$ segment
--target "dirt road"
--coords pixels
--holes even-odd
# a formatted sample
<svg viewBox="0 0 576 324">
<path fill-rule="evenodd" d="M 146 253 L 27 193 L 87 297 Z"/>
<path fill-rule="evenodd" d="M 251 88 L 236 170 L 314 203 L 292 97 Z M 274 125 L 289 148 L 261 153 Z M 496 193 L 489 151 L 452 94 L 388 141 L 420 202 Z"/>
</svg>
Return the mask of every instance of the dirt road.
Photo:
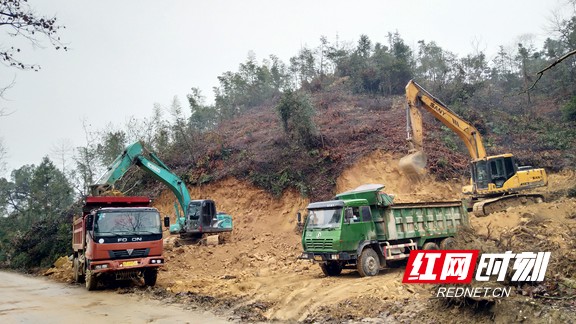
<svg viewBox="0 0 576 324">
<path fill-rule="evenodd" d="M 184 310 L 176 305 L 168 305 L 156 300 L 151 300 L 129 294 L 122 295 L 109 291 L 88 292 L 82 287 L 62 284 L 47 280 L 43 278 L 28 277 L 23 275 L 0 271 L 0 323 L 121 323 L 208 323 L 212 324 L 229 323 L 224 319 L 218 318 L 211 314 L 204 312 Z"/>
</svg>

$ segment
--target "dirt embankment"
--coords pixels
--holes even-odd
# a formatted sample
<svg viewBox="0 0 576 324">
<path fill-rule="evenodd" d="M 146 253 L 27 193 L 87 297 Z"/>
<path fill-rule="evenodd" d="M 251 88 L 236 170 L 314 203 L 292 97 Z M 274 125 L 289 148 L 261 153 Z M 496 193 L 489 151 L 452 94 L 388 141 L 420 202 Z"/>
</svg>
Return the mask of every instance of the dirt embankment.
<svg viewBox="0 0 576 324">
<path fill-rule="evenodd" d="M 286 192 L 277 200 L 267 193 L 244 182 L 230 178 L 216 183 L 190 189 L 193 198 L 209 198 L 216 201 L 218 210 L 227 212 L 234 217 L 234 231 L 228 243 L 216 246 L 174 246 L 172 237 L 166 239 L 166 265 L 159 275 L 157 287 L 177 296 L 206 296 L 225 305 L 232 313 L 240 310 L 252 314 L 246 318 L 251 320 L 314 321 L 342 321 L 350 319 L 373 318 L 388 322 L 405 321 L 492 321 L 495 313 L 485 314 L 473 309 L 453 312 L 434 306 L 429 286 L 400 284 L 404 268 L 384 270 L 376 277 L 362 278 L 354 271 L 345 271 L 341 277 L 325 277 L 317 265 L 295 259 L 301 251 L 300 236 L 296 230 L 296 213 L 310 202 L 293 191 Z M 459 199 L 462 179 L 442 183 L 431 180 L 415 185 L 405 180 L 397 169 L 398 157 L 377 151 L 360 160 L 337 179 L 337 192 L 345 191 L 366 183 L 383 183 L 386 192 L 395 194 L 397 202 Z M 544 238 L 558 243 L 560 249 L 567 249 L 573 244 L 566 228 L 576 225 L 576 199 L 556 195 L 553 201 L 537 205 L 515 208 L 483 218 L 471 217 L 472 226 L 480 232 L 494 237 L 526 223 L 526 219 L 538 215 L 542 225 L 556 234 Z M 551 175 L 549 191 L 568 190 L 576 185 L 574 173 Z M 175 197 L 167 190 L 155 201 L 155 205 L 163 214 L 172 215 Z M 511 312 L 517 312 L 518 306 L 511 306 Z M 547 317 L 550 312 L 538 310 Z M 56 270 L 54 276 L 62 276 Z"/>
</svg>

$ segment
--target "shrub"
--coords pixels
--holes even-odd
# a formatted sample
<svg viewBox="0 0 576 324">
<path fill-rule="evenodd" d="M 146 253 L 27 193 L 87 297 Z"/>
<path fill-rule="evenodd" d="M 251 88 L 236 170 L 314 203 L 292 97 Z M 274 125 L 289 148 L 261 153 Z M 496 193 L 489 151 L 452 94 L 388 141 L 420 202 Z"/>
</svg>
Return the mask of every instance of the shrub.
<svg viewBox="0 0 576 324">
<path fill-rule="evenodd" d="M 281 120 L 284 131 L 290 138 L 302 144 L 306 147 L 310 148 L 314 146 L 316 141 L 316 126 L 313 120 L 313 116 L 315 112 L 314 107 L 309 97 L 305 94 L 296 92 L 291 90 L 287 90 L 283 94 L 276 108 Z"/>
<path fill-rule="evenodd" d="M 573 96 L 569 102 L 565 105 L 562 108 L 562 112 L 563 116 L 566 121 L 576 121 L 576 96 Z"/>
</svg>

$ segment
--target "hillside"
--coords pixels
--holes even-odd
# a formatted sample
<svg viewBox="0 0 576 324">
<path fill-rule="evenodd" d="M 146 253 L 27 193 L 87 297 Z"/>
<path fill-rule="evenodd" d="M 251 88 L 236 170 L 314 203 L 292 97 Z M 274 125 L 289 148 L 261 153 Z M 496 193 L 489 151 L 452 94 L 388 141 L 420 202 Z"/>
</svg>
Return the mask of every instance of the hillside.
<svg viewBox="0 0 576 324">
<path fill-rule="evenodd" d="M 278 196 L 286 189 L 296 189 L 305 196 L 315 199 L 330 198 L 337 184 L 336 180 L 343 171 L 361 158 L 377 150 L 398 155 L 407 153 L 405 110 L 405 100 L 403 96 L 389 97 L 376 97 L 345 95 L 345 91 L 335 90 L 318 93 L 312 97 L 316 110 L 314 118 L 317 128 L 317 145 L 312 148 L 306 148 L 298 144 L 282 131 L 280 120 L 271 103 L 251 110 L 205 134 L 202 142 L 210 142 L 210 146 L 200 147 L 195 157 L 195 162 L 182 164 L 183 157 L 169 159 L 169 165 L 176 166 L 177 172 L 183 174 L 190 184 L 206 183 L 231 177 L 247 181 Z M 465 150 L 450 150 L 436 133 L 441 129 L 438 122 L 425 120 L 430 136 L 426 138 L 429 170 L 436 178 L 445 179 L 461 178 L 467 171 Z"/>
<path fill-rule="evenodd" d="M 406 100 L 404 96 L 383 96 L 353 95 L 336 84 L 310 95 L 315 109 L 313 120 L 316 130 L 313 146 L 304 146 L 282 129 L 282 122 L 274 106 L 278 104 L 277 98 L 245 112 L 230 120 L 220 123 L 215 129 L 196 134 L 193 154 L 189 155 L 180 147 L 160 152 L 163 159 L 191 185 L 205 184 L 232 177 L 255 185 L 278 197 L 287 189 L 299 191 L 302 195 L 314 199 L 329 199 L 337 187 L 336 179 L 341 176 L 342 172 L 363 157 L 378 150 L 389 154 L 402 155 L 407 153 L 408 147 L 406 140 Z M 576 138 L 570 128 L 570 122 L 557 122 L 557 104 L 551 101 L 533 99 L 534 103 L 518 114 L 501 109 L 477 106 L 472 103 L 464 107 L 457 105 L 455 110 L 479 129 L 483 136 L 488 155 L 513 153 L 521 164 L 542 167 L 554 172 L 574 168 L 573 149 L 576 145 Z M 428 157 L 427 170 L 436 180 L 466 179 L 469 175 L 467 149 L 458 137 L 430 115 L 424 113 L 425 150 Z M 156 187 L 156 193 L 164 188 L 154 180 L 145 175 L 144 193 L 149 195 L 151 187 Z M 505 97 L 506 105 L 513 105 L 517 97 Z"/>
<path fill-rule="evenodd" d="M 402 285 L 403 268 L 386 270 L 376 277 L 360 278 L 356 271 L 345 271 L 341 277 L 325 277 L 317 266 L 295 258 L 301 253 L 300 237 L 296 230 L 296 212 L 310 202 L 295 191 L 287 191 L 278 198 L 246 182 L 230 178 L 199 187 L 189 187 L 194 198 L 211 198 L 218 202 L 219 209 L 234 215 L 235 229 L 229 242 L 218 246 L 174 245 L 174 238 L 166 236 L 167 264 L 159 276 L 157 287 L 147 294 L 136 288 L 118 288 L 120 292 L 130 291 L 166 301 L 182 303 L 188 307 L 209 309 L 235 320 L 252 321 L 266 320 L 332 322 L 369 318 L 392 323 L 410 321 L 416 318 L 424 322 L 510 322 L 526 316 L 529 323 L 535 323 L 546 317 L 553 321 L 573 319 L 573 299 L 562 300 L 570 290 L 564 287 L 556 288 L 548 287 L 550 296 L 560 292 L 558 300 L 521 297 L 526 288 L 518 287 L 514 296 L 500 302 L 461 308 L 447 308 L 431 298 L 431 286 Z M 514 246 L 519 249 L 535 244 L 533 240 L 538 237 L 537 249 L 554 247 L 553 263 L 548 270 L 550 278 L 547 284 L 552 285 L 560 279 L 569 284 L 574 280 L 575 243 L 573 235 L 576 224 L 576 198 L 567 198 L 565 193 L 576 185 L 574 171 L 551 175 L 551 187 L 543 192 L 551 199 L 547 203 L 516 208 L 482 218 L 471 217 L 472 226 L 477 233 L 468 238 L 468 245 L 482 242 L 476 248 L 491 250 L 494 243 L 511 235 L 517 237 Z M 374 151 L 349 167 L 336 179 L 337 191 L 349 190 L 363 183 L 385 183 L 387 192 L 396 194 L 398 201 L 411 201 L 435 199 L 458 199 L 461 185 L 460 181 L 442 182 L 430 178 L 416 186 L 412 186 L 399 176 L 396 166 L 397 156 L 383 151 Z M 170 214 L 175 199 L 167 189 L 153 203 L 164 214 Z M 69 263 L 51 271 L 53 276 L 70 283 L 72 275 Z M 531 219 L 538 220 L 535 227 L 529 224 Z M 541 314 L 538 319 L 533 314 Z"/>
</svg>

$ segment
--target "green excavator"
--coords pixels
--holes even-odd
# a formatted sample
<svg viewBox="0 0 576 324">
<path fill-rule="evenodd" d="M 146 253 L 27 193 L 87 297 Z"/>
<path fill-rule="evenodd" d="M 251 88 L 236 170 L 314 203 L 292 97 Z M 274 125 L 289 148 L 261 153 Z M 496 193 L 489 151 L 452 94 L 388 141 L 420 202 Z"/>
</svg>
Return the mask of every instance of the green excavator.
<svg viewBox="0 0 576 324">
<path fill-rule="evenodd" d="M 94 184 L 90 186 L 92 196 L 102 196 L 114 192 L 114 184 L 133 166 L 137 166 L 167 186 L 174 194 L 179 202 L 175 204 L 176 222 L 170 226 L 170 234 L 180 234 L 181 238 L 200 238 L 205 234 L 214 234 L 231 232 L 233 228 L 232 217 L 223 212 L 217 212 L 215 202 L 209 199 L 199 200 L 192 200 L 186 185 L 181 178 L 174 174 L 154 153 L 150 151 L 139 141 L 128 146 L 121 155 L 116 158 L 108 168 L 107 172 Z"/>
</svg>

